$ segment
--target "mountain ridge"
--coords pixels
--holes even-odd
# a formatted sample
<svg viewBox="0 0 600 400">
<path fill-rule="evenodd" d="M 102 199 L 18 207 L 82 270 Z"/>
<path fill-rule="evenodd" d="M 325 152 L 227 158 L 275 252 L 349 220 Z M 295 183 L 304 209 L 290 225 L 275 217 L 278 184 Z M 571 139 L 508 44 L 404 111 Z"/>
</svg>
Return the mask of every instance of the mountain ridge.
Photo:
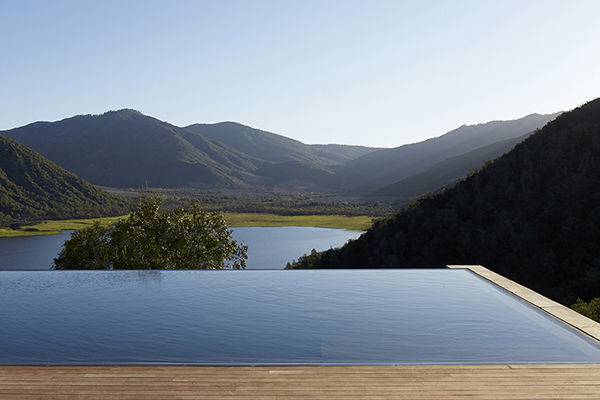
<svg viewBox="0 0 600 400">
<path fill-rule="evenodd" d="M 53 122 L 37 122 L 6 131 L 0 131 L 0 135 L 10 137 L 31 148 L 57 164 L 96 185 L 111 187 L 185 187 L 206 189 L 225 188 L 251 189 L 255 187 L 292 188 L 287 190 L 346 192 L 365 194 L 423 172 L 447 158 L 466 153 L 491 142 L 504 140 L 507 135 L 514 137 L 524 134 L 523 130 L 546 122 L 552 115 L 533 114 L 514 121 L 496 121 L 474 126 L 464 125 L 446 134 L 417 143 L 389 149 L 334 144 L 322 145 L 307 145 L 297 140 L 230 121 L 213 124 L 193 124 L 186 127 L 179 127 L 131 109 L 124 109 L 96 115 L 80 115 Z"/>
<path fill-rule="evenodd" d="M 425 171 L 444 159 L 467 153 L 481 147 L 500 141 L 522 136 L 535 130 L 558 116 L 561 112 L 545 115 L 531 114 L 515 120 L 505 121 L 494 121 L 486 123 L 473 125 L 464 125 L 438 137 L 431 138 L 421 142 L 408 144 L 394 148 L 381 150 L 364 155 L 347 163 L 346 176 L 352 176 L 353 185 L 372 190 L 397 182 L 408 177 Z M 353 190 L 352 185 L 347 188 Z"/>
<path fill-rule="evenodd" d="M 335 164 L 350 160 L 355 157 L 377 149 L 363 146 L 353 146 L 334 144 L 315 145 L 305 144 L 300 141 L 270 132 L 253 128 L 231 121 L 227 121 L 214 124 L 193 124 L 183 128 L 221 142 L 232 148 L 257 158 L 273 162 L 297 161 L 307 163 Z"/>
<path fill-rule="evenodd" d="M 447 158 L 439 162 L 429 169 L 420 173 L 408 177 L 402 180 L 375 190 L 369 194 L 376 196 L 393 196 L 406 200 L 421 196 L 428 191 L 441 190 L 445 188 L 454 186 L 458 181 L 464 179 L 468 171 L 474 170 L 482 166 L 487 161 L 493 160 L 511 150 L 514 146 L 528 137 L 532 133 L 528 133 L 522 136 L 493 143 L 474 150 L 464 154 Z"/>
<path fill-rule="evenodd" d="M 139 187 L 145 184 L 160 187 L 188 186 L 195 184 L 197 176 L 202 176 L 202 183 L 209 185 L 230 184 L 235 180 L 230 176 L 231 169 L 250 171 L 263 164 L 224 145 L 199 135 L 194 138 L 194 145 L 189 142 L 191 133 L 167 123 L 132 110 L 118 110 L 95 116 L 76 116 L 52 123 L 38 123 L 0 133 L 19 141 L 64 168 L 75 173 L 93 184 L 104 186 L 125 187 Z M 42 135 L 39 131 L 41 127 L 45 128 Z"/>
</svg>

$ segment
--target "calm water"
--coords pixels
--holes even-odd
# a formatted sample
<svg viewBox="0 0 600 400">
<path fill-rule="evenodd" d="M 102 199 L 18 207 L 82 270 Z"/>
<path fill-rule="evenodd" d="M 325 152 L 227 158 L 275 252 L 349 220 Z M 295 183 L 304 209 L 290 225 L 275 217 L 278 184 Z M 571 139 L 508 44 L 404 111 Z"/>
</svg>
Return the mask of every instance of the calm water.
<svg viewBox="0 0 600 400">
<path fill-rule="evenodd" d="M 249 246 L 247 265 L 247 269 L 283 269 L 287 263 L 296 259 L 314 248 L 319 251 L 341 246 L 350 239 L 356 239 L 363 231 L 307 227 L 241 227 L 232 229 L 234 239 Z M 58 255 L 65 240 L 69 240 L 70 232 L 54 235 L 8 238 L 0 238 L 0 270 L 48 270 L 51 266 L 54 258 Z"/>
<path fill-rule="evenodd" d="M 0 364 L 90 364 L 94 365 L 169 364 L 226 365 L 369 364 L 600 363 L 600 350 L 598 343 L 582 335 L 468 271 L 457 270 L 347 270 L 343 271 L 1 271 L 0 279 Z"/>
</svg>

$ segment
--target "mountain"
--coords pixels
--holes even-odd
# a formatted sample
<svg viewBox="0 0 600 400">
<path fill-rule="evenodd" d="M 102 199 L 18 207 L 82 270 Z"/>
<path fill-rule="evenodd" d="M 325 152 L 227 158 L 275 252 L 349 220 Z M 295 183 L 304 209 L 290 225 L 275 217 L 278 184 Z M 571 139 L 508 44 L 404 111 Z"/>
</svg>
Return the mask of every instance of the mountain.
<svg viewBox="0 0 600 400">
<path fill-rule="evenodd" d="M 494 143 L 477 149 L 468 153 L 453 157 L 448 158 L 438 163 L 431 168 L 425 171 L 384 187 L 375 190 L 369 195 L 378 196 L 393 196 L 405 200 L 422 196 L 425 192 L 435 190 L 441 190 L 445 188 L 454 186 L 458 181 L 464 179 L 469 172 L 480 167 L 487 161 L 492 160 L 509 151 L 518 143 L 524 140 L 530 133 L 523 136 Z"/>
<path fill-rule="evenodd" d="M 121 215 L 129 212 L 129 201 L 123 198 L 106 193 L 44 158 L 37 153 L 12 139 L 0 136 L 0 226 L 6 226 L 44 219 L 61 219 Z"/>
<path fill-rule="evenodd" d="M 259 170 L 255 174 L 269 178 L 269 184 L 290 191 L 296 191 L 300 192 L 305 191 L 315 192 L 324 191 L 328 191 L 340 185 L 339 179 L 336 174 L 334 166 L 319 164 L 312 164 L 295 161 L 288 161 L 270 165 Z"/>
<path fill-rule="evenodd" d="M 255 158 L 269 161 L 275 163 L 293 161 L 309 164 L 322 164 L 326 165 L 343 163 L 378 149 L 361 146 L 338 145 L 334 144 L 324 145 L 308 145 L 296 140 L 273 133 L 253 128 L 233 122 L 224 122 L 215 124 L 195 124 L 183 128 L 220 142 L 236 150 Z"/>
<path fill-rule="evenodd" d="M 112 187 L 139 187 L 147 184 L 152 187 L 202 187 L 231 186 L 242 183 L 232 175 L 233 171 L 250 172 L 268 163 L 255 159 L 208 138 L 134 111 L 125 109 L 97 115 L 82 115 L 55 122 L 39 122 L 0 133 L 14 139 L 38 152 L 42 155 L 93 184 Z"/>
<path fill-rule="evenodd" d="M 600 157 L 600 98 L 571 111 L 564 113 L 519 144 L 511 151 L 455 186 L 437 195 L 422 199 L 414 206 L 374 225 L 369 231 L 340 249 L 303 257 L 294 267 L 315 268 L 422 268 L 443 267 L 449 264 L 480 264 L 560 302 L 571 305 L 577 297 L 587 300 L 600 294 Z"/>
<path fill-rule="evenodd" d="M 244 188 L 267 187 L 298 191 L 340 191 L 366 193 L 378 189 L 382 193 L 402 196 L 418 194 L 421 189 L 434 190 L 449 183 L 468 172 L 476 157 L 469 153 L 479 149 L 490 158 L 496 158 L 506 151 L 506 146 L 500 143 L 523 135 L 546 123 L 552 116 L 531 115 L 516 121 L 499 121 L 473 126 L 464 126 L 437 138 L 392 149 L 382 149 L 334 144 L 322 145 L 308 145 L 280 135 L 232 122 L 212 124 L 196 124 L 181 128 L 129 109 L 125 109 L 97 115 L 81 115 L 55 122 L 38 122 L 0 133 L 31 148 L 63 168 L 96 185 L 112 187 L 187 187 L 209 189 L 224 187 Z M 463 161 L 453 161 L 456 172 L 444 179 L 424 179 L 417 191 L 384 187 L 425 172 L 444 160 L 463 155 Z M 398 183 L 398 187 L 404 187 L 406 183 Z M 497 143 L 496 147 L 482 148 Z"/>
<path fill-rule="evenodd" d="M 353 191 L 358 190 L 374 190 L 394 183 L 423 172 L 446 159 L 468 153 L 484 146 L 522 136 L 535 130 L 556 117 L 559 113 L 546 115 L 532 114 L 516 120 L 508 121 L 494 121 L 483 124 L 471 125 L 464 125 L 441 136 L 423 141 L 394 148 L 375 151 L 347 162 L 345 170 L 341 173 L 346 182 L 345 189 Z M 494 158 L 503 154 L 499 152 Z"/>
</svg>

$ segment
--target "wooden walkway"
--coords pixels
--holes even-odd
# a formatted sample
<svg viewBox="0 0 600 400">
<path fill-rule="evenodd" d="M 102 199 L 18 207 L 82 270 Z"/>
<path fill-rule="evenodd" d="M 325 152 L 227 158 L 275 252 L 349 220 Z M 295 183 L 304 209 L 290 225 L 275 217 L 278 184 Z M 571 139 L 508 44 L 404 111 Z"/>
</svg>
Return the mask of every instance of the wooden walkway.
<svg viewBox="0 0 600 400">
<path fill-rule="evenodd" d="M 362 399 L 366 400 L 403 399 L 429 400 L 452 399 L 600 399 L 600 365 L 499 365 L 495 366 L 355 366 L 281 367 L 18 367 L 0 366 L 0 400 L 45 399 L 112 399 L 142 400 L 159 399 L 246 399 L 250 400 L 301 399 Z"/>
</svg>

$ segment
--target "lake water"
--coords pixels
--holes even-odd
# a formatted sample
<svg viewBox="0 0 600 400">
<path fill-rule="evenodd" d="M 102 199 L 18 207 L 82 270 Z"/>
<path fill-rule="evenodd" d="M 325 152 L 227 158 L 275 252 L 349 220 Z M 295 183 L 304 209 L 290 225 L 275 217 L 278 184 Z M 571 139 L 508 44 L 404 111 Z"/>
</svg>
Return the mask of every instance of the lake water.
<svg viewBox="0 0 600 400">
<path fill-rule="evenodd" d="M 226 271 L 0 271 L 0 365 L 315 365 L 464 364 L 563 363 L 600 363 L 600 349 L 598 342 L 574 330 L 469 271 L 437 269 L 432 270 Z"/>
<path fill-rule="evenodd" d="M 248 252 L 247 269 L 283 269 L 287 263 L 296 259 L 306 253 L 310 253 L 313 248 L 319 251 L 341 246 L 350 239 L 356 239 L 363 232 L 340 229 L 305 227 L 232 227 L 234 239 L 249 246 Z M 55 235 L 6 238 L 0 238 L 0 270 L 49 270 L 54 258 L 58 255 L 65 240 L 69 239 L 70 233 L 66 232 L 61 234 Z"/>
</svg>

